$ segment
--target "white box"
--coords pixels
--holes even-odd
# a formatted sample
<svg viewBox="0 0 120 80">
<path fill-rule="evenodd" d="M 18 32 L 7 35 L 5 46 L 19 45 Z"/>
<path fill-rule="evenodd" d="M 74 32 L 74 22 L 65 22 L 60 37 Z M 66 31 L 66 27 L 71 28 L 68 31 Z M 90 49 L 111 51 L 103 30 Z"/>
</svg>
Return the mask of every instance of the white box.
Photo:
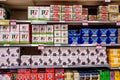
<svg viewBox="0 0 120 80">
<path fill-rule="evenodd" d="M 70 55 L 74 55 L 73 56 L 75 55 L 79 55 L 80 53 L 80 47 L 70 47 Z"/>
<path fill-rule="evenodd" d="M 30 39 L 30 37 L 29 32 L 20 32 L 20 43 L 29 43 Z"/>
<path fill-rule="evenodd" d="M 47 25 L 40 25 L 40 34 L 46 34 L 47 29 Z"/>
<path fill-rule="evenodd" d="M 39 34 L 40 30 L 40 26 L 38 25 L 32 25 L 32 34 Z"/>
<path fill-rule="evenodd" d="M 20 55 L 20 47 L 9 47 L 9 52 L 10 52 L 9 56 L 12 57 L 19 57 Z"/>
<path fill-rule="evenodd" d="M 50 56 L 40 56 L 40 64 L 41 66 L 45 66 L 50 65 L 51 59 L 50 61 Z"/>
<path fill-rule="evenodd" d="M 64 31 L 64 30 L 68 30 L 68 25 L 66 24 L 62 24 L 61 26 L 61 30 Z"/>
<path fill-rule="evenodd" d="M 64 65 L 65 66 L 69 64 L 69 56 L 60 56 L 60 65 Z"/>
<path fill-rule="evenodd" d="M 5 19 L 5 9 L 4 8 L 0 8 L 0 19 Z"/>
<path fill-rule="evenodd" d="M 5 43 L 9 43 L 10 37 L 10 33 L 8 32 L 2 32 L 1 34 L 2 38 L 0 43 L 4 43 L 5 45 Z"/>
<path fill-rule="evenodd" d="M 21 66 L 30 66 L 30 62 L 31 56 L 29 55 L 22 55 L 21 58 Z"/>
<path fill-rule="evenodd" d="M 70 47 L 60 47 L 60 53 L 61 51 L 60 55 L 65 56 L 71 55 L 70 54 Z"/>
<path fill-rule="evenodd" d="M 20 39 L 20 37 L 19 32 L 11 32 L 10 35 L 10 40 L 9 41 L 11 42 L 8 42 L 12 44 L 15 43 L 19 43 Z"/>
<path fill-rule="evenodd" d="M 51 61 L 53 61 L 49 64 L 52 65 L 59 65 L 60 64 L 59 59 L 61 57 L 57 56 L 51 56 Z"/>
<path fill-rule="evenodd" d="M 40 42 L 38 42 L 42 44 L 46 43 L 47 37 L 46 39 L 46 34 L 41 34 L 40 37 Z"/>
<path fill-rule="evenodd" d="M 32 61 L 31 66 L 39 66 L 40 64 L 40 56 L 38 55 L 33 55 L 31 58 Z"/>
<path fill-rule="evenodd" d="M 69 61 L 70 59 L 69 65 L 77 65 L 78 63 L 78 55 L 73 55 L 75 56 L 72 55 L 70 56 L 69 57 Z"/>
<path fill-rule="evenodd" d="M 7 48 L 2 48 L 4 47 L 0 48 L 0 57 L 8 57 L 9 55 L 9 49 Z"/>
<path fill-rule="evenodd" d="M 78 61 L 80 65 L 87 65 L 88 63 L 88 55 L 83 55 L 85 56 L 79 56 L 78 59 L 79 57 L 79 61 Z"/>
<path fill-rule="evenodd" d="M 61 31 L 54 31 L 54 37 L 61 37 Z"/>
<path fill-rule="evenodd" d="M 20 24 L 20 31 L 25 31 L 29 32 L 30 29 L 29 24 Z"/>
<path fill-rule="evenodd" d="M 54 31 L 56 31 L 59 30 L 57 31 L 61 30 L 61 25 L 59 24 L 55 24 L 54 27 Z"/>
<path fill-rule="evenodd" d="M 58 47 L 51 47 L 51 51 L 52 49 L 51 54 L 53 56 L 59 56 L 60 54 L 60 50 L 59 52 L 60 48 Z"/>
<path fill-rule="evenodd" d="M 88 49 L 87 47 L 86 47 L 80 47 L 80 54 L 78 55 L 83 56 L 88 54 L 87 48 Z"/>
<path fill-rule="evenodd" d="M 88 47 L 89 55 L 96 55 L 97 54 L 97 50 L 96 47 Z"/>
<path fill-rule="evenodd" d="M 10 31 L 13 32 L 19 32 L 19 24 L 12 26 L 11 24 L 10 28 Z"/>
<path fill-rule="evenodd" d="M 97 64 L 103 64 L 101 65 L 105 64 L 109 64 L 107 62 L 107 56 L 103 57 L 98 56 L 98 60 Z"/>
<path fill-rule="evenodd" d="M 50 18 L 50 7 L 40 7 L 39 10 L 39 20 L 49 20 Z"/>
<path fill-rule="evenodd" d="M 8 66 L 8 57 L 0 57 L 0 66 Z"/>
<path fill-rule="evenodd" d="M 34 20 L 38 19 L 39 15 L 39 7 L 29 6 L 28 9 L 28 19 L 30 20 Z"/>
<path fill-rule="evenodd" d="M 98 53 L 96 54 L 99 56 L 107 56 L 106 51 L 106 47 L 102 47 L 101 49 L 97 49 Z"/>
<path fill-rule="evenodd" d="M 32 34 L 32 44 L 36 44 L 39 43 L 40 39 L 40 35 L 38 34 Z"/>
<path fill-rule="evenodd" d="M 54 44 L 60 44 L 61 42 L 61 38 L 54 38 Z"/>
<path fill-rule="evenodd" d="M 61 38 L 61 44 L 68 44 L 68 38 Z"/>
<path fill-rule="evenodd" d="M 9 66 L 19 66 L 19 57 L 9 57 Z"/>
<path fill-rule="evenodd" d="M 65 38 L 68 37 L 68 31 L 61 31 L 61 37 L 64 37 L 62 38 L 66 37 Z"/>
<path fill-rule="evenodd" d="M 47 34 L 46 38 L 47 38 L 46 40 L 46 44 L 53 44 L 54 42 L 53 34 Z"/>
<path fill-rule="evenodd" d="M 52 47 L 46 47 L 42 50 L 42 54 L 40 55 L 45 56 L 50 56 L 52 53 Z"/>
<path fill-rule="evenodd" d="M 97 64 L 97 55 L 90 55 L 89 53 L 89 64 L 93 65 Z"/>
<path fill-rule="evenodd" d="M 8 26 L 5 25 L 3 26 L 1 26 L 1 31 L 4 32 L 9 32 L 10 30 L 10 26 L 6 25 Z"/>
<path fill-rule="evenodd" d="M 53 34 L 54 29 L 53 31 L 53 25 L 47 25 L 46 33 L 49 34 Z"/>
</svg>

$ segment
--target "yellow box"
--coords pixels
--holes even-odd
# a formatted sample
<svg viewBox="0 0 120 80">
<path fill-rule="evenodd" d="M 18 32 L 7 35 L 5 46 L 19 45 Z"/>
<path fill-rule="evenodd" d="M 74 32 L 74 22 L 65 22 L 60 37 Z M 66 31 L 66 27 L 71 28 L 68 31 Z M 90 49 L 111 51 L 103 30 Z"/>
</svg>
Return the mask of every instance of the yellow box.
<svg viewBox="0 0 120 80">
<path fill-rule="evenodd" d="M 110 64 L 109 62 L 110 67 L 119 67 L 120 65 L 118 64 Z"/>
<path fill-rule="evenodd" d="M 111 13 L 112 12 L 119 13 L 119 5 L 108 5 L 108 12 Z"/>
<path fill-rule="evenodd" d="M 109 13 L 109 20 L 112 21 L 118 21 L 119 17 L 119 13 Z"/>
<path fill-rule="evenodd" d="M 119 75 L 120 77 L 120 71 L 114 71 L 114 79 L 116 80 L 120 80 Z"/>
<path fill-rule="evenodd" d="M 107 49 L 107 53 L 110 58 L 111 56 L 114 57 L 119 57 L 120 55 L 120 49 Z"/>
</svg>

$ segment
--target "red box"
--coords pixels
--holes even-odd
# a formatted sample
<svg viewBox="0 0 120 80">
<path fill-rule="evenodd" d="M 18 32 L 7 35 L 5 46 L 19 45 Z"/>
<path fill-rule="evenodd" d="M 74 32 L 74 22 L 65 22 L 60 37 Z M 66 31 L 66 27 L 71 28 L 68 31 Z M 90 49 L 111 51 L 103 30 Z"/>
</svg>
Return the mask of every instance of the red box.
<svg viewBox="0 0 120 80">
<path fill-rule="evenodd" d="M 64 69 L 55 69 L 55 78 L 63 78 L 64 76 Z"/>
<path fill-rule="evenodd" d="M 30 76 L 30 80 L 38 80 L 38 74 L 36 73 L 31 73 Z"/>
<path fill-rule="evenodd" d="M 24 74 L 17 74 L 16 76 L 16 80 L 24 80 Z"/>
<path fill-rule="evenodd" d="M 31 71 L 31 73 L 37 73 L 38 71 L 38 69 L 36 68 L 32 68 Z"/>
<path fill-rule="evenodd" d="M 30 69 L 18 69 L 18 73 L 24 74 L 28 73 L 27 74 L 31 72 Z"/>
<path fill-rule="evenodd" d="M 55 73 L 46 73 L 46 80 L 54 80 L 55 79 L 54 74 Z"/>
<path fill-rule="evenodd" d="M 37 78 L 38 76 L 38 80 L 46 80 L 45 73 L 38 73 Z"/>
<path fill-rule="evenodd" d="M 46 68 L 45 71 L 46 72 L 50 73 L 54 73 L 54 68 Z"/>
<path fill-rule="evenodd" d="M 24 80 L 32 80 L 31 77 L 31 75 L 29 74 L 23 74 L 23 76 Z"/>
</svg>

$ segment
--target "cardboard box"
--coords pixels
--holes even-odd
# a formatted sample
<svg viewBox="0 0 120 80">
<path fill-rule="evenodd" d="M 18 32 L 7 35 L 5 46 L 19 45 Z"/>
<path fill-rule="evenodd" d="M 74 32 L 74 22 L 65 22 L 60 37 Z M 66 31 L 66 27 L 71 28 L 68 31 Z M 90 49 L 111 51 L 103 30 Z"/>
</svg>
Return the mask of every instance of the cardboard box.
<svg viewBox="0 0 120 80">
<path fill-rule="evenodd" d="M 0 19 L 5 19 L 5 9 L 1 7 L 0 10 Z"/>
<path fill-rule="evenodd" d="M 61 25 L 59 24 L 55 24 L 54 27 L 54 31 L 60 31 L 61 29 Z"/>
<path fill-rule="evenodd" d="M 32 34 L 32 44 L 38 44 L 40 41 L 40 35 L 38 34 Z"/>
<path fill-rule="evenodd" d="M 50 5 L 50 13 L 55 13 L 53 14 L 61 13 L 61 5 Z"/>
<path fill-rule="evenodd" d="M 38 74 L 36 73 L 31 73 L 30 76 L 30 80 L 38 80 Z"/>
<path fill-rule="evenodd" d="M 117 70 L 115 71 L 114 72 L 114 80 L 119 80 L 120 78 L 117 76 L 120 76 L 120 72 Z"/>
<path fill-rule="evenodd" d="M 107 56 L 98 56 L 97 61 L 98 59 L 97 64 L 103 64 L 101 65 L 105 64 L 109 64 L 107 62 Z"/>
<path fill-rule="evenodd" d="M 40 34 L 46 34 L 47 29 L 47 25 L 40 25 Z"/>
<path fill-rule="evenodd" d="M 45 73 L 41 73 L 43 72 L 39 73 L 38 74 L 38 80 L 45 80 L 46 76 L 45 77 Z"/>
<path fill-rule="evenodd" d="M 88 15 L 82 15 L 82 20 L 88 20 Z"/>
<path fill-rule="evenodd" d="M 112 13 L 119 13 L 119 5 L 108 5 L 108 12 L 110 13 L 114 12 Z"/>
<path fill-rule="evenodd" d="M 81 21 L 82 19 L 82 17 L 80 13 L 72 13 L 72 20 L 75 21 Z"/>
<path fill-rule="evenodd" d="M 51 55 L 53 50 L 52 51 L 52 47 L 46 47 L 42 50 L 42 54 L 40 55 L 45 56 L 50 56 Z"/>
<path fill-rule="evenodd" d="M 9 60 L 9 66 L 19 66 L 19 57 L 10 57 Z"/>
<path fill-rule="evenodd" d="M 90 54 L 89 55 L 89 64 L 93 65 L 97 64 L 97 55 L 93 53 L 92 53 Z"/>
<path fill-rule="evenodd" d="M 73 65 L 73 66 L 78 64 L 79 63 L 78 60 L 78 55 L 70 55 L 69 58 L 69 62 L 70 60 L 69 65 Z"/>
<path fill-rule="evenodd" d="M 8 57 L 0 57 L 0 66 L 4 67 L 5 65 L 7 68 L 8 64 Z"/>
<path fill-rule="evenodd" d="M 120 36 L 120 28 L 118 28 L 118 36 Z"/>
<path fill-rule="evenodd" d="M 46 34 L 53 34 L 54 29 L 53 31 L 53 25 L 47 25 L 46 29 L 47 27 L 46 31 Z"/>
<path fill-rule="evenodd" d="M 49 66 L 51 61 L 50 60 L 50 56 L 40 56 L 40 66 Z"/>
<path fill-rule="evenodd" d="M 79 55 L 80 53 L 80 47 L 70 47 L 70 55 L 74 55 L 73 56 L 75 55 Z"/>
<path fill-rule="evenodd" d="M 51 73 L 49 72 L 44 74 L 46 74 L 46 80 L 54 80 L 54 73 Z"/>
<path fill-rule="evenodd" d="M 70 54 L 70 47 L 60 47 L 60 53 L 61 51 L 60 55 L 63 56 L 69 56 Z"/>
<path fill-rule="evenodd" d="M 62 13 L 64 13 L 69 14 L 67 13 L 71 14 L 72 12 L 72 6 L 68 5 L 62 5 Z"/>
<path fill-rule="evenodd" d="M 20 43 L 29 43 L 30 41 L 30 36 L 29 32 L 20 32 Z"/>
<path fill-rule="evenodd" d="M 2 32 L 1 34 L 1 38 L 2 38 L 0 43 L 3 44 L 8 44 L 10 39 L 10 33 L 8 32 Z"/>
<path fill-rule="evenodd" d="M 108 21 L 108 14 L 98 14 L 97 16 L 97 20 L 104 21 Z"/>
<path fill-rule="evenodd" d="M 72 14 L 67 14 L 63 13 L 62 12 L 61 17 L 62 15 L 61 20 L 65 21 L 69 21 L 72 20 Z"/>
<path fill-rule="evenodd" d="M 29 24 L 20 24 L 20 31 L 22 32 L 26 31 L 24 32 L 29 32 L 30 28 Z"/>
<path fill-rule="evenodd" d="M 88 55 L 83 55 L 85 56 L 79 56 L 79 64 L 82 65 L 87 65 L 88 63 Z"/>
<path fill-rule="evenodd" d="M 8 50 L 10 49 L 2 47 L 0 49 L 0 57 L 8 57 L 9 55 Z"/>
<path fill-rule="evenodd" d="M 32 25 L 32 34 L 39 34 L 40 32 L 40 26 L 38 25 Z"/>
<path fill-rule="evenodd" d="M 55 13 L 50 13 L 50 20 L 56 21 L 60 21 L 61 19 L 61 13 L 53 14 Z"/>
<path fill-rule="evenodd" d="M 62 24 L 61 26 L 61 30 L 64 31 L 68 31 L 68 25 L 66 24 Z"/>
<path fill-rule="evenodd" d="M 9 43 L 12 44 L 18 44 L 20 40 L 20 37 L 19 32 L 11 32 L 10 35 Z"/>
<path fill-rule="evenodd" d="M 10 32 L 19 32 L 20 31 L 19 28 L 19 24 L 12 26 L 11 24 L 10 28 Z"/>
<path fill-rule="evenodd" d="M 55 78 L 62 78 L 64 77 L 64 72 L 65 72 L 63 68 L 59 69 L 55 69 Z M 56 80 L 57 80 L 58 79 L 56 79 Z M 62 79 L 62 80 L 63 80 L 64 79 Z"/>
<path fill-rule="evenodd" d="M 54 44 L 60 44 L 61 42 L 61 38 L 60 37 L 58 38 L 54 38 Z"/>
<path fill-rule="evenodd" d="M 68 36 L 68 31 L 61 31 L 60 33 L 62 38 L 67 38 Z"/>
<path fill-rule="evenodd" d="M 12 57 L 19 57 L 20 55 L 20 47 L 9 47 L 9 56 Z"/>
<path fill-rule="evenodd" d="M 6 25 L 8 26 L 4 25 L 2 26 L 1 27 L 1 32 L 9 32 L 10 30 L 10 26 Z"/>
<path fill-rule="evenodd" d="M 50 65 L 54 66 L 59 65 L 60 61 L 59 63 L 59 56 L 51 56 L 51 61 Z"/>
<path fill-rule="evenodd" d="M 98 13 L 103 13 L 104 14 L 108 13 L 108 6 L 99 6 L 98 9 Z"/>
<path fill-rule="evenodd" d="M 97 15 L 89 15 L 89 21 L 96 21 L 97 19 Z"/>
<path fill-rule="evenodd" d="M 60 56 L 60 61 L 61 63 L 59 64 L 65 66 L 69 64 L 69 56 Z"/>
<path fill-rule="evenodd" d="M 54 31 L 54 37 L 61 37 L 61 31 Z"/>
<path fill-rule="evenodd" d="M 49 20 L 50 18 L 50 7 L 39 7 L 39 20 Z"/>
<path fill-rule="evenodd" d="M 52 52 L 51 50 L 51 56 L 59 56 L 60 54 L 60 47 L 51 47 Z"/>
<path fill-rule="evenodd" d="M 73 5 L 72 8 L 72 13 L 78 13 L 82 14 L 82 5 Z"/>
<path fill-rule="evenodd" d="M 119 13 L 109 13 L 109 20 L 114 21 L 118 21 Z"/>
<path fill-rule="evenodd" d="M 88 8 L 82 8 L 82 15 L 88 15 Z"/>
<path fill-rule="evenodd" d="M 46 34 L 42 34 L 38 37 L 41 37 L 39 39 L 39 43 L 44 44 L 45 44 L 47 39 Z"/>
<path fill-rule="evenodd" d="M 31 66 L 39 66 L 40 64 L 40 56 L 38 55 L 34 55 L 32 56 L 31 57 L 31 62 L 32 60 Z"/>
<path fill-rule="evenodd" d="M 117 43 L 120 44 L 120 36 L 118 36 Z"/>
<path fill-rule="evenodd" d="M 21 64 L 19 65 L 24 66 L 30 66 L 31 65 L 30 62 L 31 56 L 29 55 L 22 55 L 21 58 Z"/>
<path fill-rule="evenodd" d="M 29 6 L 28 9 L 28 20 L 37 20 L 39 16 L 39 7 Z"/>
<path fill-rule="evenodd" d="M 54 39 L 53 34 L 49 34 L 45 37 L 47 37 L 46 40 L 46 44 L 54 44 Z"/>
<path fill-rule="evenodd" d="M 68 38 L 61 38 L 61 44 L 68 44 Z"/>
</svg>

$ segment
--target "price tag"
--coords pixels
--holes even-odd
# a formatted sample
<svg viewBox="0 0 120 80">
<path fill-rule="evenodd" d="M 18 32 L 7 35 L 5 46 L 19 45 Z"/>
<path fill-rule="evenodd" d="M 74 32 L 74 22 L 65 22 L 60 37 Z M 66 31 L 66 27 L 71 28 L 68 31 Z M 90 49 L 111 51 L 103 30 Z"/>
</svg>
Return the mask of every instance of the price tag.
<svg viewBox="0 0 120 80">
<path fill-rule="evenodd" d="M 116 24 L 118 26 L 120 26 L 120 21 L 117 21 Z"/>
<path fill-rule="evenodd" d="M 58 22 L 64 23 L 66 21 L 60 21 Z"/>
<path fill-rule="evenodd" d="M 55 44 L 55 46 L 61 46 L 61 44 Z"/>
<path fill-rule="evenodd" d="M 10 44 L 4 44 L 4 46 L 10 46 Z"/>
<path fill-rule="evenodd" d="M 83 20 L 82 23 L 83 26 L 88 26 L 88 21 L 87 20 Z"/>
<path fill-rule="evenodd" d="M 16 25 L 16 20 L 10 20 L 10 25 Z"/>
<path fill-rule="evenodd" d="M 32 23 L 30 24 L 47 24 L 47 21 L 43 21 L 35 20 L 30 22 Z"/>
<path fill-rule="evenodd" d="M 101 49 L 102 47 L 102 45 L 101 44 L 97 44 L 96 47 L 97 49 Z"/>
<path fill-rule="evenodd" d="M 38 50 L 44 49 L 44 45 L 43 44 L 39 44 L 38 46 Z"/>
<path fill-rule="evenodd" d="M 63 68 L 68 68 L 68 65 L 62 65 Z"/>
<path fill-rule="evenodd" d="M 111 2 L 111 0 L 105 0 L 105 2 Z"/>
<path fill-rule="evenodd" d="M 0 20 L 0 25 L 9 25 L 10 21 L 8 20 Z"/>
</svg>

